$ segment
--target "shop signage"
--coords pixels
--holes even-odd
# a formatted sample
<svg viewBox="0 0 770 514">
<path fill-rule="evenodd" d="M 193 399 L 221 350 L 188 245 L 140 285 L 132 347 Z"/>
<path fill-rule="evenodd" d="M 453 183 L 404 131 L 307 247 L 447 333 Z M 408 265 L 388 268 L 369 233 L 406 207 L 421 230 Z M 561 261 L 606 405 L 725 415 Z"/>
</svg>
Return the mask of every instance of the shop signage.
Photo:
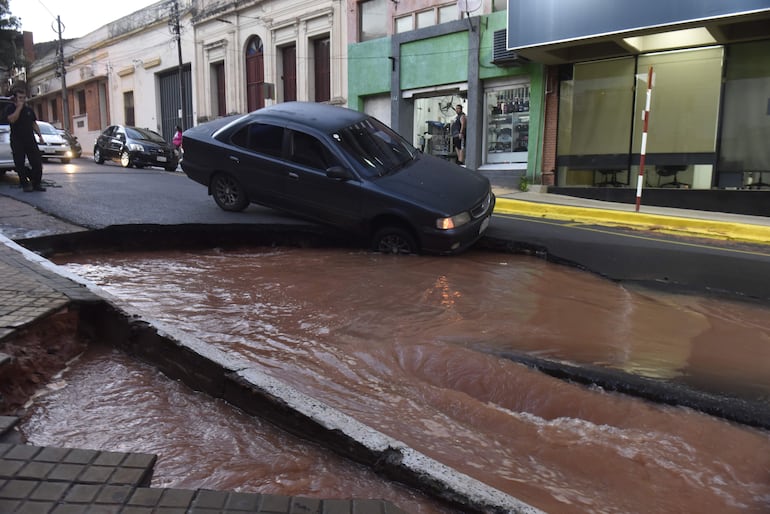
<svg viewBox="0 0 770 514">
<path fill-rule="evenodd" d="M 708 20 L 755 12 L 770 11 L 770 0 L 566 0 L 508 0 L 508 31 L 507 46 L 509 50 L 518 50 L 526 48 L 635 30 Z"/>
</svg>

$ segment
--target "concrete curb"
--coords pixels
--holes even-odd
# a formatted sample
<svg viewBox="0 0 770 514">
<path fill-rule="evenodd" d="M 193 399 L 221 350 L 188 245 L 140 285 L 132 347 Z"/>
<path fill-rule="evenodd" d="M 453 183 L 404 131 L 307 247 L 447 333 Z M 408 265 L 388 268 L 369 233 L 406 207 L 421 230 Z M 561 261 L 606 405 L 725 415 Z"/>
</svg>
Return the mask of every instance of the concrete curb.
<svg viewBox="0 0 770 514">
<path fill-rule="evenodd" d="M 516 200 L 497 197 L 495 213 L 502 214 L 517 214 L 525 216 L 593 224 L 627 227 L 674 234 L 714 238 L 724 240 L 764 244 L 770 244 L 770 227 L 749 224 L 642 213 L 641 212 L 568 206 L 539 202 Z"/>
</svg>

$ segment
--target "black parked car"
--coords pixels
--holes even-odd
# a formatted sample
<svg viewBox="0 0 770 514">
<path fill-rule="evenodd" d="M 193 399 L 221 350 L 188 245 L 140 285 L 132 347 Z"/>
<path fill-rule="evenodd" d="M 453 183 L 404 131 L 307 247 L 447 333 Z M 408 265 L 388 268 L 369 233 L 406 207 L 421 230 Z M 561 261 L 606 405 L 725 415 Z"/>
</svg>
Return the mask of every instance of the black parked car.
<svg viewBox="0 0 770 514">
<path fill-rule="evenodd" d="M 350 109 L 315 103 L 289 102 L 274 105 L 243 116 L 221 119 L 186 130 L 183 141 L 185 152 L 182 168 L 189 178 L 206 186 L 218 205 L 228 211 L 242 211 L 252 202 L 279 209 L 367 237 L 373 250 L 391 253 L 411 253 L 421 251 L 436 253 L 457 253 L 472 245 L 487 228 L 495 203 L 488 179 L 478 173 L 420 152 L 387 126 L 370 116 Z"/>
<path fill-rule="evenodd" d="M 169 171 L 176 170 L 178 163 L 178 156 L 172 144 L 166 142 L 160 134 L 148 129 L 129 126 L 113 125 L 104 130 L 96 140 L 93 156 L 95 162 L 101 164 L 106 160 L 112 160 L 118 162 L 125 168 L 133 166 L 139 168 L 151 166 L 161 167 Z"/>
</svg>

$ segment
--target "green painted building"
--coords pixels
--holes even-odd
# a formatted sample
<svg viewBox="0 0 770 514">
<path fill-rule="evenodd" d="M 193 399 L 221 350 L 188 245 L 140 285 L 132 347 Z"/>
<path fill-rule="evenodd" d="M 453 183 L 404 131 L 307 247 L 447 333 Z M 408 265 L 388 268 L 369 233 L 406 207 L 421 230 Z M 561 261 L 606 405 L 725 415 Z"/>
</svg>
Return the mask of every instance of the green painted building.
<svg viewBox="0 0 770 514">
<path fill-rule="evenodd" d="M 456 161 L 456 150 L 452 143 L 451 124 L 456 116 L 455 107 L 460 104 L 467 116 L 465 165 L 494 178 L 497 184 L 517 187 L 523 175 L 532 183 L 539 183 L 542 166 L 545 83 L 545 67 L 519 58 L 505 49 L 506 12 L 464 18 L 348 45 L 349 107 L 374 115 L 389 124 L 408 140 L 428 153 Z"/>
</svg>

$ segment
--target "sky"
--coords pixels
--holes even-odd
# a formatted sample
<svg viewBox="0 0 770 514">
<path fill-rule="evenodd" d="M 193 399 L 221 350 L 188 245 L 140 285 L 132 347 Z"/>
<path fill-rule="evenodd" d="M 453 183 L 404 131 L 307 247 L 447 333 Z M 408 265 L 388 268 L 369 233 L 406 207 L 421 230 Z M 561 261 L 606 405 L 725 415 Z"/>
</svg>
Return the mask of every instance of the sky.
<svg viewBox="0 0 770 514">
<path fill-rule="evenodd" d="M 157 0 L 9 0 L 11 14 L 21 19 L 21 30 L 33 32 L 34 43 L 39 43 L 58 39 L 58 33 L 52 27 L 56 27 L 56 20 L 59 15 L 63 26 L 62 39 L 79 38 L 109 23 L 157 2 Z"/>
</svg>

